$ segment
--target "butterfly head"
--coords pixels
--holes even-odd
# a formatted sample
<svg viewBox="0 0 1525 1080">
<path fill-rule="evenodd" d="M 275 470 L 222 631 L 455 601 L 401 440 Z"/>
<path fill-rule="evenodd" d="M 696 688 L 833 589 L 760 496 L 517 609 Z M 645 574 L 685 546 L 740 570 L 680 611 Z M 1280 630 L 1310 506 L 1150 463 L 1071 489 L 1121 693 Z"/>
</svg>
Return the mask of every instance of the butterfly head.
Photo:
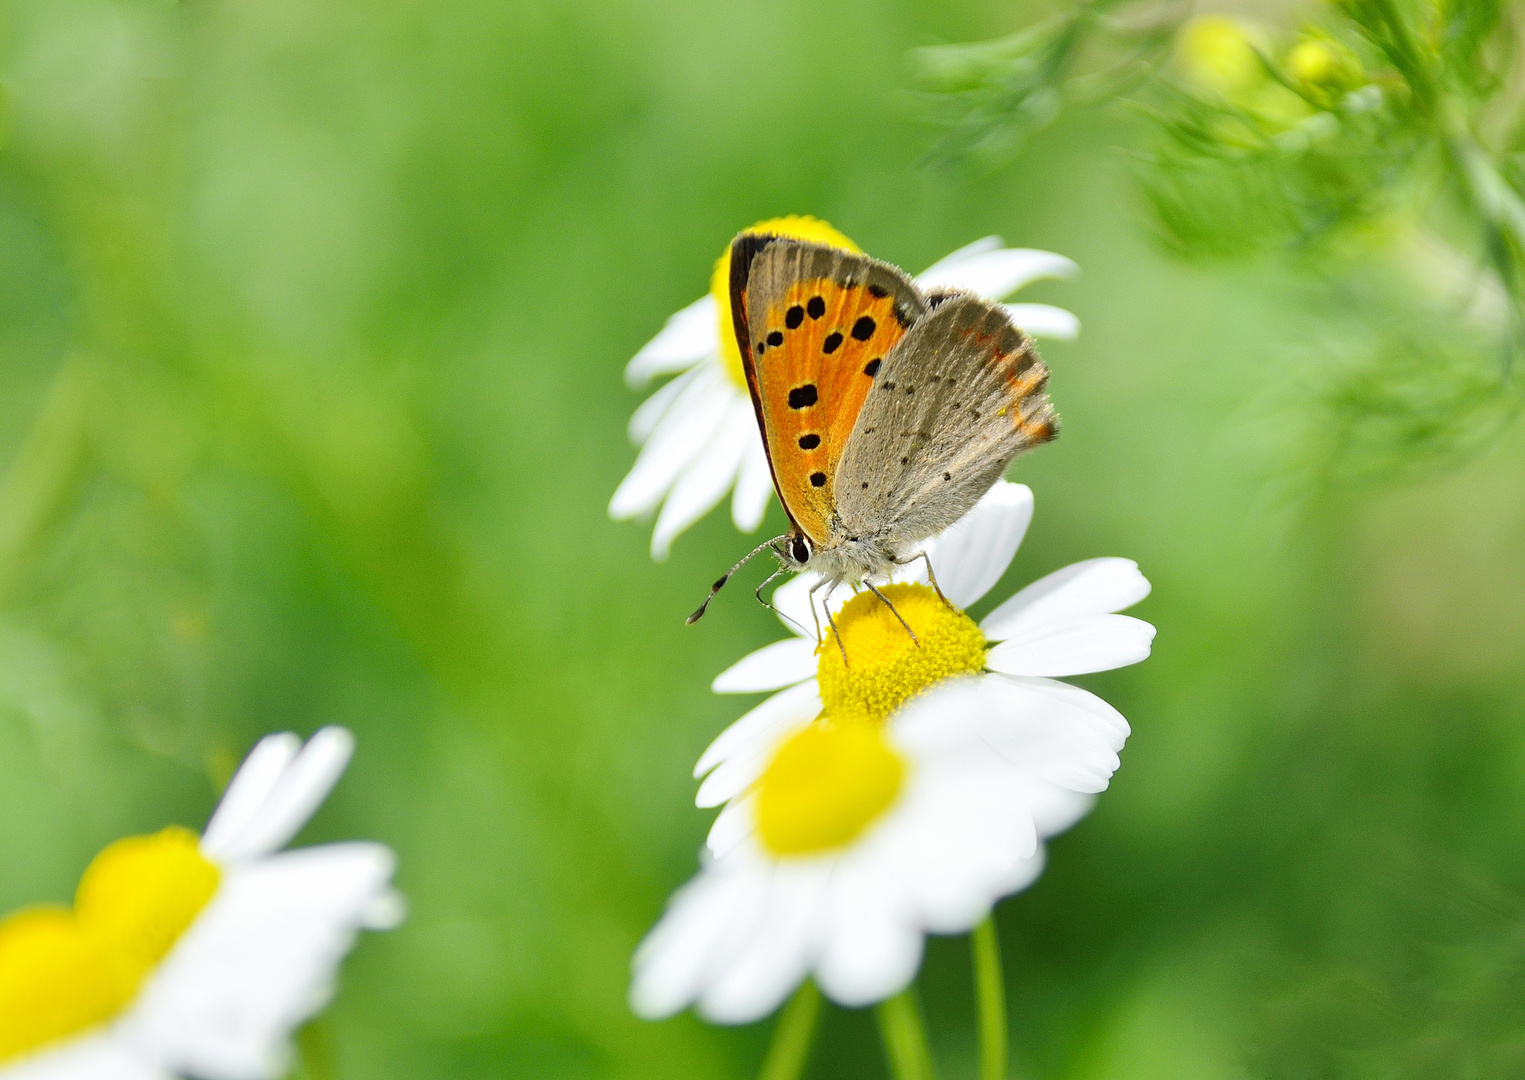
<svg viewBox="0 0 1525 1080">
<path fill-rule="evenodd" d="M 806 568 L 814 552 L 812 544 L 802 531 L 795 527 L 775 541 L 774 550 L 780 561 L 787 570 L 798 572 Z"/>
</svg>

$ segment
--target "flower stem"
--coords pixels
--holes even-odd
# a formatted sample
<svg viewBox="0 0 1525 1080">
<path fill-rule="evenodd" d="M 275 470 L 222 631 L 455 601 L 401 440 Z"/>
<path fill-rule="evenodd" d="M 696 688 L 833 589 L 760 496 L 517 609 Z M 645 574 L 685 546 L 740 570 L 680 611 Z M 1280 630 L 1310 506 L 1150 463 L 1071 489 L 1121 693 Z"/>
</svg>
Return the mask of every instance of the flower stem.
<svg viewBox="0 0 1525 1080">
<path fill-rule="evenodd" d="M 895 1080 L 935 1080 L 935 1073 L 919 1008 L 912 989 L 908 988 L 899 994 L 880 1003 L 875 1010 L 882 1038 Z"/>
<path fill-rule="evenodd" d="M 814 982 L 807 980 L 799 988 L 784 1009 L 775 1027 L 771 1042 L 758 1080 L 796 1080 L 801 1074 L 807 1060 L 820 1013 L 821 995 Z"/>
<path fill-rule="evenodd" d="M 1004 986 L 998 937 L 992 916 L 987 916 L 971 933 L 971 943 L 978 1017 L 979 1045 L 979 1080 L 1005 1080 L 1007 1072 L 1008 1033 Z"/>
</svg>

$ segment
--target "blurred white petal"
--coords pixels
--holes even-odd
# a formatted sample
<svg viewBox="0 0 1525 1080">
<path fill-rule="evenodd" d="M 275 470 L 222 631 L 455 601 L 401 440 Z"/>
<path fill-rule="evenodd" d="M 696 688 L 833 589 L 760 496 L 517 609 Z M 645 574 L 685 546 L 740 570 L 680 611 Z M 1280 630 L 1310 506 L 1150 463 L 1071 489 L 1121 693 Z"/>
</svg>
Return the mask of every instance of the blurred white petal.
<svg viewBox="0 0 1525 1080">
<path fill-rule="evenodd" d="M 954 605 L 966 609 L 983 597 L 1005 572 L 1025 535 L 1033 514 L 1033 496 L 1028 486 L 1004 481 L 997 482 L 966 516 L 942 533 L 930 557 L 941 589 Z"/>
<path fill-rule="evenodd" d="M 775 705 L 771 711 L 772 721 L 765 727 L 757 727 L 752 738 L 733 745 L 700 785 L 695 801 L 699 808 L 714 807 L 745 792 L 761 775 L 771 761 L 778 746 L 782 741 L 810 724 L 820 713 L 815 681 L 811 681 L 782 692 L 736 723 L 746 722 L 765 706 L 789 695 L 790 700 Z"/>
<path fill-rule="evenodd" d="M 96 1033 L 57 1043 L 38 1052 L 0 1066 L 0 1076 L 7 1080 L 171 1080 L 169 1074 L 152 1064 L 152 1058 L 146 1058 L 109 1033 Z"/>
<path fill-rule="evenodd" d="M 710 439 L 675 482 L 663 505 L 652 535 L 651 554 L 655 561 L 665 561 L 674 539 L 721 501 L 735 482 L 747 448 L 752 418 L 750 407 L 737 402 L 728 412 Z"/>
<path fill-rule="evenodd" d="M 795 684 L 813 676 L 816 670 L 815 648 L 805 639 L 791 638 L 775 642 L 749 654 L 716 677 L 711 688 L 716 694 L 734 694 L 776 690 Z"/>
<path fill-rule="evenodd" d="M 1029 585 L 994 610 L 980 626 L 988 639 L 999 641 L 1045 621 L 1080 615 L 1114 613 L 1136 604 L 1149 594 L 1150 585 L 1132 560 L 1107 557 L 1078 562 L 1048 575 Z"/>
<path fill-rule="evenodd" d="M 608 511 L 613 520 L 623 520 L 646 513 L 659 505 L 677 478 L 702 449 L 722 423 L 733 395 L 724 383 L 724 372 L 705 366 L 699 370 L 668 411 L 659 421 L 639 453 L 635 464 L 614 493 Z"/>
<path fill-rule="evenodd" d="M 632 358 L 625 370 L 626 384 L 636 389 L 658 375 L 685 370 L 714 351 L 718 343 L 718 313 L 712 296 L 707 294 L 668 318 L 662 330 Z"/>
<path fill-rule="evenodd" d="M 289 1067 L 291 1033 L 330 999 L 338 964 L 349 950 L 370 904 L 387 890 L 395 862 L 389 849 L 373 844 L 337 844 L 281 854 L 226 870 L 216 895 L 151 977 L 117 1031 L 128 1046 L 153 1049 L 154 1058 L 173 1072 L 216 1080 L 277 1080 Z"/>
<path fill-rule="evenodd" d="M 697 996 L 718 960 L 724 959 L 724 942 L 744 939 L 762 915 L 766 898 L 763 875 L 745 867 L 741 869 L 713 870 L 701 874 L 676 893 L 663 916 L 638 947 L 633 960 L 634 971 L 629 999 L 633 1013 L 647 1019 L 662 1019 L 688 1006 Z"/>
<path fill-rule="evenodd" d="M 750 793 L 729 802 L 717 816 L 706 838 L 706 846 L 714 858 L 722 858 L 739 843 L 755 831 L 754 802 L 756 797 Z"/>
<path fill-rule="evenodd" d="M 1039 700 L 1026 688 L 999 679 L 975 677 L 948 681 L 908 704 L 892 721 L 897 741 L 923 759 L 970 757 L 978 761 L 990 750 L 1015 769 L 1023 783 L 1049 783 L 1087 794 L 1103 790 L 1119 762 L 1112 742 L 1079 710 L 1065 703 Z"/>
<path fill-rule="evenodd" d="M 699 996 L 698 1011 L 712 1022 L 730 1024 L 751 1023 L 771 1013 L 803 979 L 812 958 L 813 932 L 821 900 L 829 879 L 810 864 L 795 862 L 775 864 L 771 873 L 763 917 L 751 930 L 745 947 L 727 959 L 717 976 Z"/>
<path fill-rule="evenodd" d="M 873 875 L 861 873 L 842 873 L 834 883 L 826 930 L 821 943 L 821 955 L 814 974 L 823 991 L 837 1003 L 850 1007 L 866 1005 L 894 995 L 908 985 L 919 967 L 923 946 L 922 931 L 910 921 L 910 913 L 899 909 L 887 882 Z"/>
<path fill-rule="evenodd" d="M 697 372 L 689 371 L 669 381 L 638 406 L 632 415 L 626 430 L 631 442 L 638 446 L 643 444 L 685 389 L 697 376 Z"/>
<path fill-rule="evenodd" d="M 327 727 L 317 732 L 286 766 L 255 812 L 240 829 L 223 837 L 215 856 L 221 862 L 232 862 L 276 851 L 292 839 L 326 798 L 346 768 L 354 750 L 354 738 L 345 728 Z"/>
<path fill-rule="evenodd" d="M 1037 303 L 1020 303 L 1004 305 L 1012 321 L 1018 328 L 1035 338 L 1065 341 L 1075 341 L 1080 334 L 1081 326 L 1077 316 L 1065 309 L 1052 305 Z"/>
<path fill-rule="evenodd" d="M 1050 678 L 1003 675 L 998 676 L 1000 684 L 1015 684 L 1024 692 L 1067 709 L 1079 710 L 1087 722 L 1107 740 L 1114 750 L 1120 750 L 1131 733 L 1131 729 L 1125 718 L 1107 702 L 1098 696 L 1079 687 Z"/>
<path fill-rule="evenodd" d="M 999 247 L 999 237 L 988 237 L 949 255 L 916 277 L 917 284 L 925 291 L 936 289 L 963 289 L 972 291 L 990 300 L 1000 300 L 1035 280 L 1043 278 L 1069 278 L 1078 274 L 1080 268 L 1071 260 L 1055 253 L 1034 249 L 1008 249 Z"/>
<path fill-rule="evenodd" d="M 200 848 L 211 858 L 224 859 L 229 844 L 247 829 L 302 747 L 301 739 L 292 732 L 267 735 L 250 752 L 228 786 L 204 833 Z"/>
<path fill-rule="evenodd" d="M 773 481 L 760 435 L 756 431 L 754 415 L 751 426 L 754 434 L 744 455 L 732 503 L 733 522 L 741 532 L 750 533 L 756 530 L 763 520 L 773 488 Z"/>
<path fill-rule="evenodd" d="M 704 752 L 695 767 L 694 774 L 696 778 L 704 775 L 732 756 L 743 751 L 759 740 L 776 741 L 778 731 L 796 725 L 806 724 L 819 715 L 822 706 L 814 679 L 778 692 L 752 709 L 720 733 Z"/>
</svg>

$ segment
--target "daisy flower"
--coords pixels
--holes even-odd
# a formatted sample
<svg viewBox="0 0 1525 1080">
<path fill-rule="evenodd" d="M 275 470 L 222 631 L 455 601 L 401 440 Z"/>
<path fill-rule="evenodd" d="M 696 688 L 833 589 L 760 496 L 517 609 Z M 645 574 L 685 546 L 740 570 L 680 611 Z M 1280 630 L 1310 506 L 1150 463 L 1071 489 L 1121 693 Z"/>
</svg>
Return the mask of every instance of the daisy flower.
<svg viewBox="0 0 1525 1080">
<path fill-rule="evenodd" d="M 838 1003 L 855 1007 L 884 999 L 906 988 L 919 966 L 925 933 L 960 933 L 980 923 L 998 898 L 1027 886 L 1042 870 L 1042 841 L 1078 820 L 1110 779 L 1130 728 L 1102 698 L 1056 679 L 1136 663 L 1149 655 L 1154 627 L 1116 612 L 1145 598 L 1150 586 L 1132 561 L 1107 557 L 1074 564 L 1025 587 L 977 625 L 960 610 L 978 601 L 1004 573 L 1031 519 L 1033 495 L 1025 486 L 1001 481 L 968 515 L 927 546 L 938 582 L 952 606 L 912 574 L 881 588 L 920 640 L 917 645 L 884 602 L 867 591 L 831 605 L 837 640 L 812 641 L 808 573 L 774 593 L 780 612 L 796 635 L 752 653 L 714 680 L 717 693 L 778 691 L 724 731 L 700 758 L 698 806 L 725 806 L 711 828 L 702 872 L 679 892 L 635 955 L 631 1002 L 638 1015 L 664 1017 L 693 1003 L 712 1021 L 741 1024 L 766 1016 L 808 974 Z"/>
<path fill-rule="evenodd" d="M 202 837 L 180 827 L 116 841 L 94 858 L 81 879 L 73 907 L 33 907 L 0 919 L 0 1080 L 159 1080 L 188 1075 L 210 1080 L 272 1080 L 286 1074 L 292 1031 L 327 1003 L 337 967 L 360 928 L 383 929 L 399 922 L 402 905 L 389 886 L 395 860 L 389 849 L 372 843 L 346 843 L 280 852 L 326 798 L 352 756 L 353 738 L 343 729 L 326 727 L 305 744 L 289 732 L 261 740 L 235 776 Z"/>
<path fill-rule="evenodd" d="M 739 530 L 752 533 L 762 521 L 773 486 L 733 333 L 729 297 L 729 245 L 715 265 L 710 293 L 670 317 L 663 329 L 626 365 L 626 383 L 637 390 L 659 376 L 676 375 L 637 408 L 629 423 L 629 438 L 641 448 L 634 466 L 616 490 L 608 509 L 614 520 L 635 518 L 659 509 L 650 548 L 654 560 L 665 559 L 675 538 L 732 492 L 732 518 Z M 1040 278 L 1073 276 L 1079 268 L 1064 256 L 1039 250 L 1006 248 L 994 235 L 960 248 L 916 277 L 919 287 L 967 289 L 997 301 Z M 1072 313 L 1048 304 L 1007 304 L 1014 323 L 1035 337 L 1073 340 L 1080 324 Z M 826 222 L 807 216 L 791 216 L 760 222 L 747 231 L 795 237 L 859 252 L 857 245 Z"/>
</svg>

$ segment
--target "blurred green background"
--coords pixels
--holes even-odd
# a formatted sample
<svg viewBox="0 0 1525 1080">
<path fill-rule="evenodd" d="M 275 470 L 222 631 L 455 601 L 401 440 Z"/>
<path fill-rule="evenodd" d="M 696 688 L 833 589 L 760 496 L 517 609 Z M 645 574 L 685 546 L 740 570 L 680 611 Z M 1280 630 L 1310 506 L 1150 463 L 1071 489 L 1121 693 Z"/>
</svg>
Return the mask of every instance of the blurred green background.
<svg viewBox="0 0 1525 1080">
<path fill-rule="evenodd" d="M 815 213 L 910 270 L 988 233 L 1073 256 L 1084 277 L 1024 292 L 1079 314 L 1082 340 L 1045 347 L 1066 434 L 1012 470 L 1037 492 L 1035 525 L 997 597 L 1067 562 L 1102 554 L 1137 558 L 1156 590 L 1136 612 L 1161 628 L 1152 660 L 1087 681 L 1134 723 L 1121 771 L 1091 817 L 1054 843 L 1046 876 L 1001 908 L 1016 1076 L 1082 1078 L 1525 1076 L 1525 440 L 1519 431 L 1457 468 L 1381 485 L 1287 493 L 1292 363 L 1330 318 L 1298 282 L 1268 269 L 1187 268 L 1158 253 L 1121 154 L 1125 120 L 1104 110 L 1066 116 L 995 176 L 928 168 L 907 50 L 1011 32 L 1035 17 L 1032 6 L 978 1 L 700 4 L 681 0 L 9 0 L 0 6 L 0 453 L 0 910 L 68 896 L 90 856 L 115 836 L 204 821 L 236 761 L 263 732 L 344 723 L 360 737 L 355 765 L 301 842 L 373 837 L 396 847 L 412 917 L 399 931 L 362 940 L 332 1010 L 304 1037 L 310 1078 L 745 1077 L 756 1073 L 769 1029 L 637 1022 L 624 1006 L 629 954 L 672 890 L 692 873 L 710 815 L 693 809 L 692 761 L 748 701 L 709 694 L 712 675 L 781 630 L 741 593 L 691 630 L 681 620 L 746 543 L 719 512 L 681 539 L 667 564 L 649 563 L 646 527 L 607 520 L 606 500 L 632 461 L 623 362 L 706 285 L 711 263 L 736 228 L 778 213 Z M 920 984 L 945 1076 L 971 1073 L 973 1014 L 964 941 L 934 942 Z M 830 1010 L 809 1073 L 816 1078 L 886 1075 L 869 1013 Z"/>
</svg>

